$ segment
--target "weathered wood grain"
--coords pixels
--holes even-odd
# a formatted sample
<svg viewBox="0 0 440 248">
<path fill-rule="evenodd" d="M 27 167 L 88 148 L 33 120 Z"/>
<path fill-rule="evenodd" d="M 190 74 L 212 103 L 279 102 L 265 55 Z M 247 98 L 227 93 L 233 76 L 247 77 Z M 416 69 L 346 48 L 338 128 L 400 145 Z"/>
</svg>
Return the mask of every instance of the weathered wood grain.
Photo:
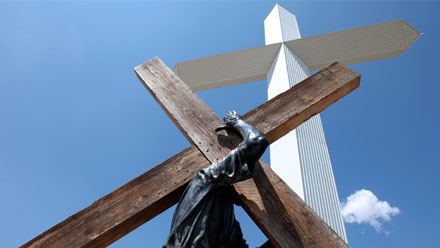
<svg viewBox="0 0 440 248">
<path fill-rule="evenodd" d="M 176 203 L 181 191 L 198 170 L 208 165 L 208 161 L 196 147 L 193 146 L 179 153 L 97 201 L 83 210 L 77 213 L 26 243 L 21 247 L 105 247 Z M 274 109 L 269 105 L 283 103 L 287 104 L 284 110 L 288 113 L 279 112 L 275 114 L 268 111 L 264 113 L 274 116 L 280 116 L 280 118 L 290 119 L 290 122 L 301 123 L 307 120 L 313 113 L 321 111 L 311 102 L 304 102 L 306 111 L 311 115 L 293 115 L 289 117 L 289 113 L 301 107 L 293 104 L 289 104 L 289 96 L 302 88 L 295 87 L 266 103 L 267 107 L 260 106 L 260 111 L 267 109 Z M 245 115 L 245 119 L 268 134 L 273 133 L 278 135 L 271 136 L 273 140 L 287 131 L 290 126 L 277 125 L 272 119 L 273 129 L 268 129 L 269 125 L 265 123 L 263 115 L 254 119 L 252 113 Z M 360 82 L 358 74 L 353 74 L 353 80 L 349 84 L 354 90 Z M 323 84 L 334 84 L 335 82 L 322 77 Z M 259 196 L 249 196 L 249 201 L 262 202 L 253 198 Z M 246 184 L 242 187 L 255 187 Z M 337 87 L 334 91 L 341 91 Z M 282 131 L 275 131 L 279 127 Z M 329 99 L 328 104 L 332 103 Z"/>
<path fill-rule="evenodd" d="M 266 165 L 266 170 L 262 170 L 260 165 L 253 182 L 238 183 L 235 188 L 240 198 L 244 207 L 269 238 L 273 246 L 280 247 L 346 247 L 345 242 L 324 222 L 272 171 Z M 231 150 L 228 145 L 220 143 L 214 129 L 223 122 L 192 92 L 190 88 L 162 63 L 159 59 L 155 58 L 134 69 L 139 78 L 173 121 L 185 134 L 188 140 L 198 147 L 211 163 L 226 156 Z M 300 94 L 293 94 L 290 102 L 302 106 L 298 103 L 311 102 L 323 106 L 331 99 L 337 99 L 327 94 L 329 89 L 312 82 L 318 82 L 323 78 L 328 78 L 342 84 L 349 82 L 357 75 L 340 64 L 336 64 L 326 71 L 319 74 L 315 77 L 317 80 L 300 85 Z M 284 127 L 278 132 L 268 132 L 270 141 L 274 141 L 283 135 L 282 129 L 290 132 L 289 128 L 301 123 L 284 124 L 289 123 L 289 119 L 284 116 L 277 116 Z M 273 126 L 281 125 L 268 119 L 261 127 L 269 131 Z M 271 113 L 278 113 L 279 109 L 287 106 L 279 103 L 273 106 Z M 293 111 L 296 115 L 308 115 L 303 107 Z M 254 117 L 267 108 L 258 108 L 249 115 Z M 343 90 L 334 92 L 346 95 L 352 88 L 348 87 Z M 232 139 L 237 140 L 238 136 L 231 132 Z M 301 215 L 300 212 L 306 212 L 306 215 Z M 254 121 L 260 119 L 255 117 Z M 336 73 L 343 71 L 346 73 Z"/>
<path fill-rule="evenodd" d="M 110 244 L 175 204 L 186 186 L 187 182 L 202 168 L 209 164 L 201 153 L 195 147 L 189 147 L 167 160 L 100 199 L 88 207 L 77 213 L 26 243 L 21 247 L 104 247 Z M 163 180 L 172 178 L 174 180 Z"/>
</svg>

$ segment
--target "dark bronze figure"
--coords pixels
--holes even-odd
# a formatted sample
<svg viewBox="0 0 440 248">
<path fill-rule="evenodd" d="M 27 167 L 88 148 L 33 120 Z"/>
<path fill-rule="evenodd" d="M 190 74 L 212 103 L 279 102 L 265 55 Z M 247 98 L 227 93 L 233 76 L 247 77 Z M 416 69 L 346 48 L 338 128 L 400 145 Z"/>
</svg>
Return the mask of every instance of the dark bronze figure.
<svg viewBox="0 0 440 248">
<path fill-rule="evenodd" d="M 244 122 L 236 112 L 232 111 L 227 114 L 224 118 L 224 125 L 216 129 L 216 131 L 223 130 L 237 131 L 244 140 L 224 158 L 204 169 L 200 170 L 187 187 L 175 210 L 169 237 L 164 247 L 171 248 L 235 248 L 248 247 L 244 238 L 239 223 L 235 220 L 233 204 L 234 199 L 231 189 L 231 184 L 248 179 L 253 175 L 253 171 L 256 163 L 262 155 L 269 144 L 264 134 L 256 128 Z"/>
</svg>

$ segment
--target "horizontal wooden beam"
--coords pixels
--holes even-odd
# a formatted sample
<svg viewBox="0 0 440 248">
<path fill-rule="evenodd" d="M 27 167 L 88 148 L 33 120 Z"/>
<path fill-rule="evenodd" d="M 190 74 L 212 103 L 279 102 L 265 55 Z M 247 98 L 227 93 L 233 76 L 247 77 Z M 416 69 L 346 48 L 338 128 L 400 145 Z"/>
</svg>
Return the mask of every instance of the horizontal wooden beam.
<svg viewBox="0 0 440 248">
<path fill-rule="evenodd" d="M 106 247 L 136 228 L 175 204 L 186 186 L 187 182 L 194 176 L 197 171 L 209 164 L 195 147 L 189 147 L 112 192 L 81 211 L 73 215 L 39 235 L 22 246 L 25 247 Z M 162 182 L 162 178 L 173 178 L 173 181 Z"/>
<path fill-rule="evenodd" d="M 345 242 L 318 216 L 267 166 L 265 170 L 259 164 L 253 180 L 234 185 L 242 204 L 245 209 L 268 237 L 272 245 L 276 247 L 346 247 Z M 235 146 L 227 142 L 222 141 L 213 129 L 223 123 L 213 112 L 187 85 L 162 63 L 157 57 L 139 66 L 135 70 L 139 78 L 173 121 L 185 135 L 190 142 L 197 147 L 206 158 L 212 163 L 226 156 Z M 320 98 L 322 85 L 314 85 L 312 80 L 310 84 L 305 83 L 301 86 L 314 86 L 312 90 L 305 90 L 298 94 L 293 95 L 290 102 L 314 101 L 318 104 L 327 105 L 328 98 Z M 267 106 L 263 105 L 265 107 L 254 109 L 250 115 L 255 120 L 265 119 L 266 129 L 274 131 L 273 126 L 287 125 L 285 130 L 291 130 L 288 125 L 294 126 L 298 123 L 287 124 L 274 122 L 265 115 Z M 342 84 L 350 81 L 353 75 L 352 71 L 347 70 L 339 75 L 338 81 Z M 282 112 L 285 105 L 281 102 L 277 102 L 273 107 L 271 112 L 275 113 Z M 282 136 L 284 132 L 278 133 L 269 133 L 267 138 L 272 142 Z M 347 69 L 340 64 L 336 64 L 328 70 L 334 72 Z M 226 140 L 236 141 L 240 138 L 234 133 L 230 133 Z M 289 118 L 283 119 L 282 116 L 277 116 L 278 121 L 289 123 Z M 302 114 L 305 109 L 299 108 L 295 113 Z M 305 211 L 308 215 L 301 215 Z M 329 74 L 322 74 L 323 77 Z"/>
<path fill-rule="evenodd" d="M 103 247 L 110 244 L 176 203 L 182 190 L 198 170 L 210 164 L 204 156 L 196 147 L 192 146 L 176 155 L 97 201 L 88 207 L 72 216 L 26 243 L 21 247 Z M 359 75 L 340 65 L 336 65 L 343 70 L 326 69 L 271 100 L 259 107 L 261 110 L 249 113 L 244 118 L 249 122 L 267 133 L 272 142 L 290 129 L 303 122 L 352 90 L 359 86 Z M 306 87 L 301 84 L 320 84 L 329 91 L 319 91 L 321 95 L 316 98 L 327 98 L 326 105 L 319 104 L 306 98 L 299 102 L 293 99 L 291 95 L 307 93 L 314 87 Z M 274 106 L 280 106 L 279 102 L 283 103 L 282 111 L 273 112 Z M 268 119 L 260 119 L 252 115 L 264 114 L 260 111 L 264 112 Z M 159 182 L 157 178 L 173 178 L 173 181 Z M 341 85 L 341 75 L 349 72 L 350 76 L 345 78 Z M 298 114 L 295 109 L 304 109 L 305 114 Z M 273 130 L 265 123 L 270 120 Z M 289 119 L 287 126 L 285 119 Z"/>
</svg>

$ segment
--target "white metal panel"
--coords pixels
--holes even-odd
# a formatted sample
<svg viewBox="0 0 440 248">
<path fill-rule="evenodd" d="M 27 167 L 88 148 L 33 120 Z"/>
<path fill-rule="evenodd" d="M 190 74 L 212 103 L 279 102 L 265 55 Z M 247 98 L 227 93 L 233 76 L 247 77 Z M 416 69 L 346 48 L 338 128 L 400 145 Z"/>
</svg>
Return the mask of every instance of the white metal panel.
<svg viewBox="0 0 440 248">
<path fill-rule="evenodd" d="M 271 145 L 270 150 L 270 166 L 316 213 L 346 241 L 347 239 L 339 204 L 339 199 L 323 130 L 319 115 L 316 115 Z M 281 48 L 268 74 L 268 98 L 270 99 L 290 88 L 308 77 L 310 73 L 306 64 L 294 53 L 284 43 Z M 277 4 L 265 20 L 265 32 L 266 42 L 282 42 L 294 38 L 300 38 L 297 21 L 294 15 Z"/>
<path fill-rule="evenodd" d="M 265 43 L 266 45 L 283 42 L 284 41 L 283 36 L 283 35 L 280 23 L 279 12 L 278 4 L 276 4 L 269 14 L 268 14 L 264 20 L 265 38 Z M 268 33 L 267 30 L 271 30 Z"/>
<path fill-rule="evenodd" d="M 334 230 L 347 242 L 347 238 L 340 208 L 339 199 L 331 163 L 323 129 L 321 122 L 320 115 L 318 114 L 302 124 L 296 130 L 296 145 L 292 146 L 299 155 L 304 198 L 307 204 Z M 305 79 L 311 74 L 302 61 L 288 48 L 284 46 L 286 56 L 286 60 L 289 82 L 291 87 Z M 295 167 L 295 164 L 291 164 L 290 167 Z"/>
<path fill-rule="evenodd" d="M 288 184 L 290 188 L 294 191 L 304 200 L 304 193 L 302 176 L 296 130 L 293 130 L 275 142 L 270 147 L 270 166 L 280 177 L 284 181 Z M 287 39 L 296 38 L 301 38 L 296 23 L 296 18 L 277 3 L 264 21 L 265 35 L 265 43 L 270 44 L 276 42 L 282 42 Z M 274 61 L 272 66 L 267 75 L 268 91 L 268 100 L 289 89 L 290 88 L 289 71 L 293 69 L 287 65 L 285 44 L 282 46 Z M 292 22 L 295 22 L 295 28 L 293 28 Z"/>
<path fill-rule="evenodd" d="M 300 32 L 297 21 L 296 16 L 280 5 L 278 3 L 277 5 L 279 13 L 280 24 L 282 32 L 283 37 L 283 41 L 287 41 L 291 40 L 300 39 L 301 37 Z"/>
<path fill-rule="evenodd" d="M 297 21 L 295 16 L 283 7 L 277 3 L 265 19 L 264 22 L 264 30 L 270 30 L 270 32 L 265 32 L 265 44 L 267 45 L 301 38 Z"/>
<path fill-rule="evenodd" d="M 311 208 L 315 210 L 321 218 L 347 242 L 347 238 L 343 219 L 341 214 L 339 198 L 328 149 L 319 113 L 297 128 L 298 145 L 299 149 L 304 189 L 305 200 Z"/>
<path fill-rule="evenodd" d="M 336 61 L 346 64 L 360 63 L 365 61 L 382 59 L 399 55 L 413 43 L 421 34 L 403 20 L 397 20 L 395 21 L 331 33 L 294 40 L 287 41 L 286 45 L 308 66 L 310 70 L 318 70 L 326 67 Z"/>
<path fill-rule="evenodd" d="M 304 193 L 302 176 L 296 130 L 293 130 L 275 142 L 270 145 L 270 166 L 291 189 L 304 200 Z M 289 80 L 284 49 L 284 45 L 278 54 L 268 74 L 268 100 L 287 90 L 290 88 Z"/>
<path fill-rule="evenodd" d="M 183 62 L 176 64 L 173 70 L 176 74 L 194 90 L 200 90 L 229 85 L 239 83 L 266 79 L 266 75 L 274 59 L 276 54 L 281 46 L 281 43 L 275 44 L 237 51 L 209 57 Z"/>
<path fill-rule="evenodd" d="M 276 5 L 265 20 L 265 30 L 273 30 L 269 33 L 265 33 L 266 44 L 270 45 L 237 51 L 179 63 L 175 65 L 174 70 L 193 90 L 199 90 L 225 86 L 238 83 L 260 80 L 264 79 L 283 41 L 308 67 L 312 71 L 321 69 L 336 61 L 346 64 L 359 63 L 366 61 L 380 59 L 397 56 L 407 49 L 421 34 L 404 21 L 400 20 L 348 30 L 304 38 L 300 38 L 296 17 L 280 6 Z M 290 24 L 292 28 L 285 28 L 283 24 Z"/>
</svg>

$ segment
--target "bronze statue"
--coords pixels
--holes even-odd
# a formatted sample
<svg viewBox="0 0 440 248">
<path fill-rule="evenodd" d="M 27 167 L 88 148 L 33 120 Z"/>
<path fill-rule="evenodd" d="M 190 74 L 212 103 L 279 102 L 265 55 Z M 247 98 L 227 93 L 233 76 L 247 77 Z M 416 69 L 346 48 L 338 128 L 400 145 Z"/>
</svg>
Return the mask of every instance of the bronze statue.
<svg viewBox="0 0 440 248">
<path fill-rule="evenodd" d="M 234 199 L 231 189 L 231 184 L 248 179 L 252 177 L 255 164 L 262 155 L 269 144 L 265 136 L 261 131 L 242 120 L 236 112 L 232 111 L 227 114 L 224 118 L 224 125 L 216 129 L 216 131 L 227 130 L 238 132 L 242 138 L 244 140 L 224 158 L 199 171 L 189 184 L 182 196 L 176 208 L 173 219 L 169 237 L 164 247 L 171 248 L 235 248 L 248 247 L 244 238 L 239 224 L 235 218 L 233 205 Z"/>
</svg>

